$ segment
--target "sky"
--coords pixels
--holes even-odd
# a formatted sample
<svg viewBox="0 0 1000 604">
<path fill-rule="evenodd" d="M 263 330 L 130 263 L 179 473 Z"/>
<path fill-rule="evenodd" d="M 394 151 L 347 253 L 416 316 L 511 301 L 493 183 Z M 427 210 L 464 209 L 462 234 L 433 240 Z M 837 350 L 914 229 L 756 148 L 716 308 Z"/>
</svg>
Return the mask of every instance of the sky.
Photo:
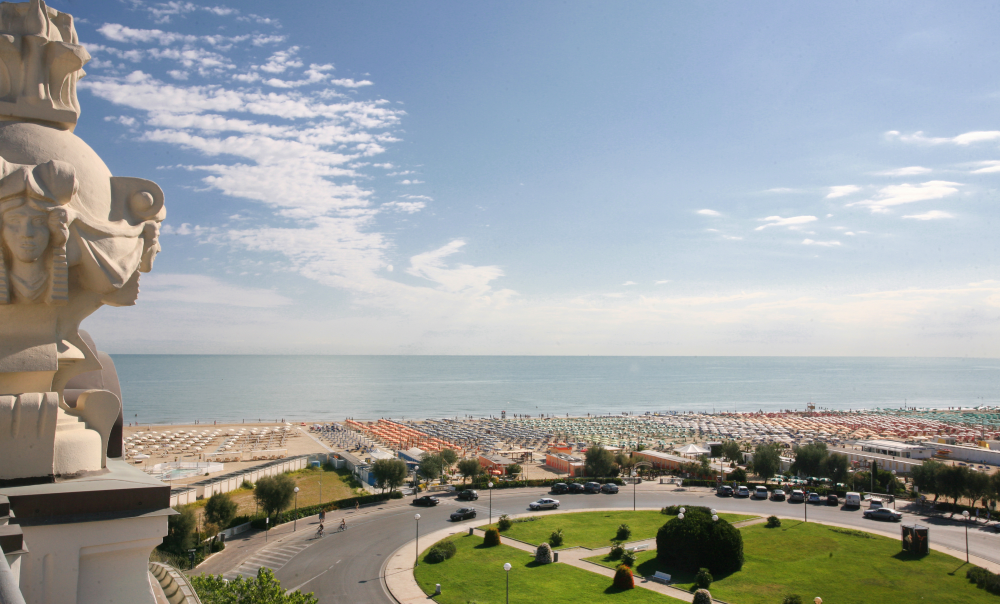
<svg viewBox="0 0 1000 604">
<path fill-rule="evenodd" d="M 1000 160 L 1000 4 L 985 2 L 784 3 L 589 2 L 185 2 L 52 0 L 50 6 L 74 15 L 81 41 L 93 57 L 79 86 L 82 115 L 76 130 L 118 175 L 151 178 L 164 188 L 168 211 L 154 272 L 142 276 L 139 303 L 132 308 L 103 308 L 84 323 L 102 349 L 117 353 L 329 354 L 1000 356 L 1000 257 L 998 251 Z"/>
</svg>

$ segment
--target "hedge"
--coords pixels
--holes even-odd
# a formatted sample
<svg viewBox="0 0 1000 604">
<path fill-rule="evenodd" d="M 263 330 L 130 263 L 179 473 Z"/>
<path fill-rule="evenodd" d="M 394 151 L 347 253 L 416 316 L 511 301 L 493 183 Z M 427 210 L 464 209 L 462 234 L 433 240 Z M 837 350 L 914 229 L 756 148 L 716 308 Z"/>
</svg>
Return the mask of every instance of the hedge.
<svg viewBox="0 0 1000 604">
<path fill-rule="evenodd" d="M 285 511 L 280 513 L 275 517 L 271 519 L 271 527 L 299 518 L 308 517 L 317 514 L 321 511 L 329 511 L 374 503 L 380 503 L 392 499 L 399 499 L 403 497 L 402 493 L 397 490 L 390 493 L 385 493 L 356 497 L 347 498 L 310 506 L 301 507 L 296 510 Z M 262 530 L 268 527 L 264 516 L 249 519 L 252 528 Z M 243 516 L 241 521 L 245 523 L 247 517 Z"/>
<path fill-rule="evenodd" d="M 966 577 L 978 587 L 996 595 L 1000 595 L 1000 576 L 978 566 L 975 566 L 967 570 Z"/>
</svg>

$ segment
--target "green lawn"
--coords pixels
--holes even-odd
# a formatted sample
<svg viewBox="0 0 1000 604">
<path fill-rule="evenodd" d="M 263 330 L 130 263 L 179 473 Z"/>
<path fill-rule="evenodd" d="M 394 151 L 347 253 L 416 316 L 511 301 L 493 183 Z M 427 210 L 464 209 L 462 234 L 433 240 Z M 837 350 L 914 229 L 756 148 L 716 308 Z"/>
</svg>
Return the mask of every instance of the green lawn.
<svg viewBox="0 0 1000 604">
<path fill-rule="evenodd" d="M 615 538 L 618 525 L 627 523 L 632 531 L 631 541 L 653 538 L 660 527 L 673 517 L 649 510 L 633 512 L 627 511 L 597 512 L 588 512 L 547 515 L 543 512 L 536 516 L 537 520 L 530 522 L 517 522 L 508 530 L 500 533 L 505 536 L 536 545 L 548 540 L 552 532 L 561 528 L 564 534 L 564 542 L 560 549 L 570 547 L 580 546 L 592 549 L 609 546 L 611 540 Z M 757 517 L 752 515 L 720 514 L 720 517 L 730 522 L 737 522 Z"/>
<path fill-rule="evenodd" d="M 710 590 L 714 598 L 741 604 L 772 604 L 780 601 L 785 594 L 798 593 L 806 603 L 818 595 L 826 602 L 845 604 L 936 602 L 997 604 L 997 597 L 977 588 L 964 577 L 968 566 L 961 560 L 932 550 L 927 557 L 917 558 L 901 553 L 899 540 L 853 531 L 811 523 L 784 520 L 781 528 L 769 529 L 761 523 L 743 528 L 745 564 L 742 571 L 725 577 L 717 577 Z M 694 577 L 673 572 L 657 564 L 655 551 L 641 552 L 637 559 L 636 576 L 648 576 L 659 570 L 673 574 L 679 588 L 690 589 Z M 616 562 L 599 556 L 587 559 L 613 568 Z"/>
<path fill-rule="evenodd" d="M 563 564 L 536 565 L 531 554 L 504 545 L 488 548 L 481 547 L 483 539 L 477 536 L 462 535 L 448 538 L 456 542 L 457 552 L 454 558 L 435 564 L 422 561 L 413 574 L 426 594 L 434 594 L 435 584 L 442 584 L 442 594 L 433 600 L 441 604 L 504 604 L 506 596 L 504 562 L 513 566 L 510 572 L 510 602 L 544 602 L 548 604 L 576 604 L 594 602 L 650 604 L 665 604 L 671 600 L 662 595 L 640 588 L 621 592 L 612 588 L 610 578 Z"/>
</svg>

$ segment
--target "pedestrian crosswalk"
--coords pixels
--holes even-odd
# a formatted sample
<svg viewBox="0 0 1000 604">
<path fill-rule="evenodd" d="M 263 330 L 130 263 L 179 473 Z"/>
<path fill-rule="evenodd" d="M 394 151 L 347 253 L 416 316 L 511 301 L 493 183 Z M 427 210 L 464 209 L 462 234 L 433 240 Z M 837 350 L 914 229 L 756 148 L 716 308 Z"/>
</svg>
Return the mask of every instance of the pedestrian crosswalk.
<svg viewBox="0 0 1000 604">
<path fill-rule="evenodd" d="M 261 550 L 240 564 L 240 566 L 224 575 L 225 580 L 232 580 L 239 576 L 250 578 L 256 577 L 258 570 L 263 567 L 276 571 L 280 569 L 299 553 L 311 545 L 311 542 L 294 541 L 289 543 L 279 543 Z"/>
</svg>

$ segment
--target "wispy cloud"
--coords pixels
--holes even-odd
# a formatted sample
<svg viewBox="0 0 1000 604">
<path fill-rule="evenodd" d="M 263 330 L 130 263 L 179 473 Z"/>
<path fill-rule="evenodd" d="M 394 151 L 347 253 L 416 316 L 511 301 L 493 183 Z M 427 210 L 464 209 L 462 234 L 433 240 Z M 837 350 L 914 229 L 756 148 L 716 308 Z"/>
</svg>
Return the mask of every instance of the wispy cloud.
<svg viewBox="0 0 1000 604">
<path fill-rule="evenodd" d="M 843 185 L 839 186 L 831 186 L 829 192 L 826 196 L 828 199 L 844 197 L 852 194 L 861 190 L 861 187 L 854 185 Z"/>
<path fill-rule="evenodd" d="M 804 192 L 800 189 L 791 188 L 783 187 L 777 187 L 764 190 L 763 193 L 777 193 L 781 194 L 788 193 L 799 193 Z"/>
<path fill-rule="evenodd" d="M 709 209 L 699 209 L 696 213 L 700 215 L 716 217 L 721 216 L 721 213 L 715 210 Z"/>
<path fill-rule="evenodd" d="M 632 286 L 637 285 L 637 283 L 633 281 L 626 281 L 626 282 L 621 285 L 624 286 Z"/>
<path fill-rule="evenodd" d="M 873 198 L 847 204 L 851 206 L 857 206 L 868 207 L 874 213 L 887 213 L 891 207 L 904 204 L 945 198 L 956 194 L 962 184 L 953 182 L 936 180 L 914 185 L 910 184 L 892 185 L 881 188 Z"/>
<path fill-rule="evenodd" d="M 891 140 L 897 140 L 906 143 L 930 145 L 949 144 L 964 146 L 982 142 L 996 141 L 1000 140 L 1000 131 L 975 131 L 969 132 L 952 137 L 928 137 L 922 131 L 918 131 L 912 134 L 902 134 L 898 131 L 893 130 L 886 132 L 886 137 Z"/>
<path fill-rule="evenodd" d="M 154 272 L 141 277 L 142 295 L 143 302 L 162 302 L 166 301 L 196 304 L 206 304 L 258 308 L 271 308 L 292 304 L 292 300 L 273 290 L 238 286 L 220 281 L 210 276 L 193 274 L 175 274 Z"/>
<path fill-rule="evenodd" d="M 873 174 L 883 176 L 907 176 L 927 174 L 933 171 L 933 169 L 919 166 L 908 166 L 910 167 L 905 167 L 876 172 Z"/>
<path fill-rule="evenodd" d="M 1000 160 L 987 160 L 985 161 L 974 162 L 973 165 L 978 167 L 970 172 L 974 174 L 995 173 L 1000 172 Z"/>
<path fill-rule="evenodd" d="M 658 280 L 654 282 L 654 285 L 658 285 L 665 284 L 672 282 L 672 280 Z"/>
<path fill-rule="evenodd" d="M 905 219 L 914 219 L 924 221 L 944 219 L 949 219 L 954 217 L 953 215 L 947 212 L 934 210 L 919 214 L 909 215 L 902 216 Z"/>
<path fill-rule="evenodd" d="M 414 202 L 408 202 L 394 201 L 386 203 L 381 206 L 383 209 L 392 210 L 402 213 L 413 214 L 425 208 L 426 204 L 420 201 Z"/>
<path fill-rule="evenodd" d="M 775 226 L 786 226 L 790 228 L 796 228 L 809 223 L 816 221 L 818 217 L 812 216 L 800 216 L 785 218 L 778 216 L 770 216 L 758 220 L 766 223 L 754 229 L 758 231 Z"/>
<path fill-rule="evenodd" d="M 802 241 L 802 245 L 811 245 L 827 247 L 832 247 L 841 246 L 841 242 L 833 240 L 831 241 L 816 241 L 807 238 Z"/>
</svg>

